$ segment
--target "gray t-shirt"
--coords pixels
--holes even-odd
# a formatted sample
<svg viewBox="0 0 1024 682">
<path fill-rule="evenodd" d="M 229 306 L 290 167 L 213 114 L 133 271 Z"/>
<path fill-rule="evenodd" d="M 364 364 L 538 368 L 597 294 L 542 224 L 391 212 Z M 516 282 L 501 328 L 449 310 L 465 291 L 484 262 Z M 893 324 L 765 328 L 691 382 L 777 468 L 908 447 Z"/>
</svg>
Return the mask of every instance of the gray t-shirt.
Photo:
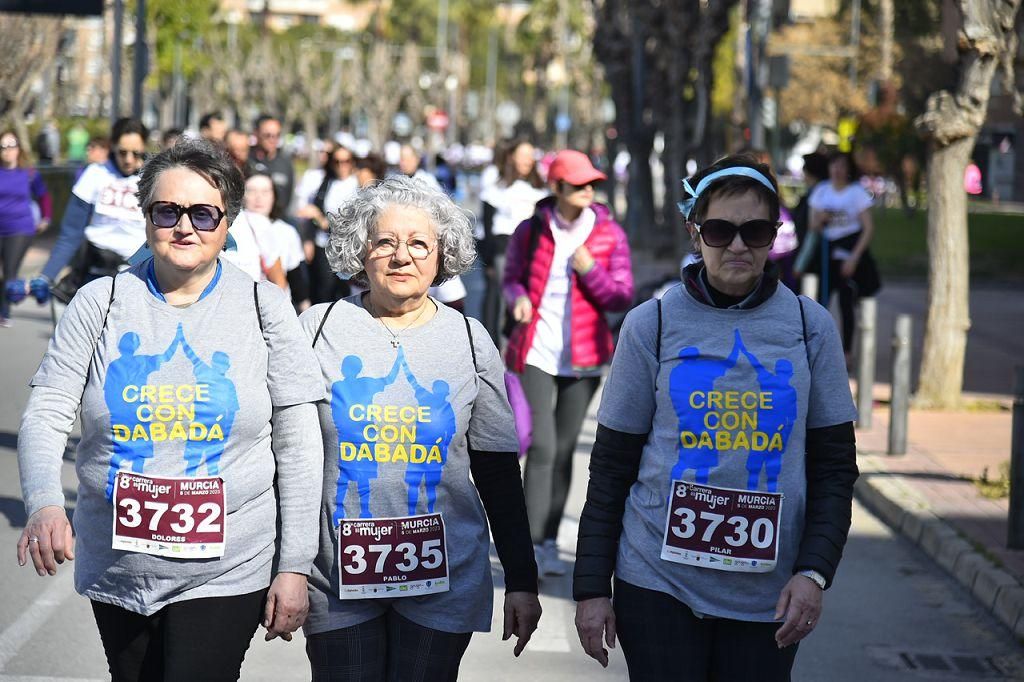
<svg viewBox="0 0 1024 682">
<path fill-rule="evenodd" d="M 511 452 L 518 448 L 513 418 L 505 390 L 503 367 L 498 352 L 481 324 L 470 318 L 477 368 L 474 363 L 465 317 L 440 303 L 436 315 L 424 325 L 399 333 L 401 348 L 395 349 L 382 325 L 363 308 L 359 294 L 338 302 L 331 311 L 314 348 L 330 397 L 319 406 L 324 448 L 324 468 L 320 550 L 311 579 L 310 613 L 305 628 L 311 634 L 348 627 L 376 617 L 391 607 L 420 625 L 448 632 L 488 631 L 490 627 L 493 589 L 490 566 L 488 526 L 478 494 L 471 480 L 467 439 L 477 451 Z M 437 495 L 432 511 L 441 513 L 445 524 L 450 586 L 447 592 L 393 599 L 339 599 L 337 519 L 371 516 L 377 518 L 409 516 L 414 502 L 416 514 L 428 513 L 433 493 Z M 311 307 L 299 319 L 311 340 L 328 307 L 324 304 Z M 397 455 L 399 447 L 408 453 L 425 443 L 429 449 L 437 444 L 441 461 L 429 456 L 421 465 Z M 373 459 L 354 457 L 352 453 L 367 444 L 374 452 Z M 369 497 L 361 499 L 358 490 L 359 480 L 369 482 Z M 376 442 L 365 443 L 368 432 Z M 376 423 L 367 431 L 367 419 Z M 380 411 L 365 408 L 380 405 Z"/>
<path fill-rule="evenodd" d="M 98 279 L 80 289 L 61 319 L 32 384 L 81 397 L 82 439 L 77 449 L 78 498 L 74 515 L 76 535 L 75 588 L 86 597 L 148 615 L 179 600 L 241 594 L 259 590 L 269 585 L 276 538 L 275 455 L 272 448 L 272 410 L 322 400 L 324 391 L 307 341 L 284 294 L 271 284 L 258 285 L 263 331 L 257 314 L 252 279 L 225 262 L 218 282 L 208 294 L 187 308 L 177 308 L 157 298 L 146 286 L 146 261 L 118 275 L 110 305 L 111 278 Z M 146 475 L 174 477 L 216 475 L 223 478 L 226 493 L 225 550 L 221 558 L 182 560 L 112 549 L 112 484 L 117 471 L 130 469 Z M 302 535 L 281 544 L 280 570 L 306 572 L 309 558 Z M 319 468 L 319 453 L 297 452 L 292 456 L 307 458 L 313 472 Z M 305 532 L 315 535 L 315 518 Z"/>
<path fill-rule="evenodd" d="M 599 422 L 612 429 L 635 434 L 650 434 L 642 452 L 638 481 L 631 488 L 624 515 L 616 567 L 617 576 L 634 585 L 670 594 L 701 614 L 751 621 L 772 621 L 778 596 L 791 575 L 804 528 L 805 500 L 805 430 L 854 421 L 856 414 L 849 388 L 842 348 L 834 323 L 824 307 L 803 299 L 806 345 L 797 297 L 781 285 L 769 299 L 754 309 L 717 309 L 697 301 L 679 284 L 663 296 L 660 362 L 656 361 L 658 314 L 655 300 L 643 304 L 626 316 L 598 413 Z M 783 493 L 777 566 L 769 573 L 729 572 L 670 562 L 661 558 L 671 480 L 703 481 L 715 487 Z"/>
</svg>

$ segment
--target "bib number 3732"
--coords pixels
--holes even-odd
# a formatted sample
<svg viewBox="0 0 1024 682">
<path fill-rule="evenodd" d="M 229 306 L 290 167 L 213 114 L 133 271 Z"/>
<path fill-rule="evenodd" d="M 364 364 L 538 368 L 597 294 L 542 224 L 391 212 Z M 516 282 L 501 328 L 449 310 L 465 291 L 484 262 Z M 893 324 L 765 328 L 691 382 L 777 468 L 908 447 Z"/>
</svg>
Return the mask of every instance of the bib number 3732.
<svg viewBox="0 0 1024 682">
<path fill-rule="evenodd" d="M 672 562 L 726 571 L 745 572 L 771 572 L 776 566 L 779 543 L 782 493 L 771 493 L 723 488 L 673 480 L 661 558 Z"/>
<path fill-rule="evenodd" d="M 225 546 L 225 523 L 226 493 L 223 479 L 217 477 L 195 478 L 168 478 L 147 476 L 121 471 L 115 481 L 113 500 L 113 549 L 184 559 L 215 558 L 223 555 Z"/>
<path fill-rule="evenodd" d="M 422 595 L 448 591 L 449 587 L 447 553 L 444 524 L 440 513 L 404 517 L 373 519 L 342 519 L 337 528 L 339 552 L 339 598 L 344 599 L 387 598 Z"/>
</svg>

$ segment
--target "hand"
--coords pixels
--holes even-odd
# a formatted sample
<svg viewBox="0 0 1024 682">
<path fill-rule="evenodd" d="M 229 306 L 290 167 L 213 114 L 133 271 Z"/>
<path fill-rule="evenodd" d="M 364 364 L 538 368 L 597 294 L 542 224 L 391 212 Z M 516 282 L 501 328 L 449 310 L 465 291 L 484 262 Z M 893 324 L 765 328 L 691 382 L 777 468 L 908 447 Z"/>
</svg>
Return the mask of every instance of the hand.
<svg viewBox="0 0 1024 682">
<path fill-rule="evenodd" d="M 575 623 L 580 641 L 586 653 L 600 663 L 605 668 L 608 664 L 608 652 L 602 645 L 602 637 L 609 648 L 614 649 L 616 636 L 615 616 L 610 599 L 606 597 L 598 597 L 580 601 L 577 605 Z"/>
<path fill-rule="evenodd" d="M 781 592 L 776 608 L 775 620 L 785 617 L 785 622 L 777 631 L 775 637 L 778 647 L 782 648 L 798 642 L 808 635 L 817 623 L 821 614 L 823 592 L 819 586 L 809 578 L 798 574 L 791 578 Z"/>
<path fill-rule="evenodd" d="M 518 638 L 513 652 L 516 657 L 520 655 L 536 629 L 542 613 L 542 609 L 537 595 L 529 592 L 510 592 L 505 595 L 504 606 L 504 624 L 502 641 L 508 640 L 513 634 Z"/>
<path fill-rule="evenodd" d="M 594 266 L 595 260 L 585 245 L 581 245 L 574 252 L 572 260 L 572 268 L 579 274 L 586 274 Z"/>
<path fill-rule="evenodd" d="M 531 302 L 527 296 L 521 296 L 516 299 L 512 314 L 514 320 L 518 323 L 527 324 L 531 321 L 533 310 Z"/>
<path fill-rule="evenodd" d="M 47 575 L 56 576 L 57 565 L 74 558 L 74 540 L 71 525 L 63 508 L 54 505 L 41 508 L 30 517 L 17 543 L 17 558 L 20 566 L 24 566 L 29 555 L 39 576 Z"/>
<path fill-rule="evenodd" d="M 856 271 L 858 265 L 859 259 L 851 256 L 851 257 L 844 261 L 843 262 L 840 268 L 840 273 L 843 278 L 848 279 L 852 277 Z"/>
<path fill-rule="evenodd" d="M 324 218 L 322 213 L 314 204 L 308 204 L 301 207 L 296 211 L 296 216 L 300 218 L 315 221 Z"/>
<path fill-rule="evenodd" d="M 279 636 L 286 641 L 292 641 L 291 633 L 298 629 L 305 621 L 309 608 L 306 575 L 283 572 L 276 575 L 268 591 L 263 624 L 267 631 L 264 641 L 269 641 Z"/>
<path fill-rule="evenodd" d="M 35 230 L 37 234 L 45 231 L 49 226 L 51 222 L 47 219 L 42 219 L 36 226 Z"/>
<path fill-rule="evenodd" d="M 303 241 L 303 251 L 305 259 L 307 263 L 312 263 L 315 255 L 315 243 L 312 241 Z"/>
</svg>

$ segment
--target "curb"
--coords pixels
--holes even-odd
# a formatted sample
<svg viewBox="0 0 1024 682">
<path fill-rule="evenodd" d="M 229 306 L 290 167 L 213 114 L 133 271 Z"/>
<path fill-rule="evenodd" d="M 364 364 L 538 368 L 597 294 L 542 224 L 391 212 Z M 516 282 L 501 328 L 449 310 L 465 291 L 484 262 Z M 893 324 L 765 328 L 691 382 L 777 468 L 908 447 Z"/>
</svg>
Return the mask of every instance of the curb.
<svg viewBox="0 0 1024 682">
<path fill-rule="evenodd" d="M 1024 638 L 1024 586 L 1012 575 L 1000 568 L 969 542 L 952 526 L 932 512 L 926 499 L 901 481 L 898 474 L 891 475 L 869 459 L 862 456 L 857 459 L 862 472 L 855 485 L 855 496 L 890 527 L 914 543 L 969 591 L 981 605 L 990 612 L 1018 638 Z"/>
</svg>

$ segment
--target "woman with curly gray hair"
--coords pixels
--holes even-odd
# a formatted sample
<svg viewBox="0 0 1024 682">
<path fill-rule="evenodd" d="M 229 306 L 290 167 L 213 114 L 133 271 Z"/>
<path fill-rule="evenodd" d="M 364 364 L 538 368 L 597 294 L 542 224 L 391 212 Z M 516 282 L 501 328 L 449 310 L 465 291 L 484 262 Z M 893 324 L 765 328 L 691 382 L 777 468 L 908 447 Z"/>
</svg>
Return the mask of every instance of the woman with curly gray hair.
<svg viewBox="0 0 1024 682">
<path fill-rule="evenodd" d="M 517 657 L 535 629 L 540 615 L 537 580 L 516 451 L 518 447 L 499 354 L 482 326 L 428 296 L 429 286 L 466 271 L 475 257 L 470 218 L 444 194 L 407 177 L 393 177 L 361 189 L 338 213 L 330 215 L 330 239 L 326 252 L 334 270 L 366 286 L 367 292 L 310 308 L 299 319 L 312 341 L 330 398 L 319 406 L 325 457 L 319 555 L 310 578 L 310 614 L 305 628 L 314 680 L 337 679 L 343 670 L 346 680 L 454 680 L 473 631 L 489 631 L 493 591 L 488 556 L 488 519 L 505 575 L 504 638 L 517 635 Z"/>
</svg>

